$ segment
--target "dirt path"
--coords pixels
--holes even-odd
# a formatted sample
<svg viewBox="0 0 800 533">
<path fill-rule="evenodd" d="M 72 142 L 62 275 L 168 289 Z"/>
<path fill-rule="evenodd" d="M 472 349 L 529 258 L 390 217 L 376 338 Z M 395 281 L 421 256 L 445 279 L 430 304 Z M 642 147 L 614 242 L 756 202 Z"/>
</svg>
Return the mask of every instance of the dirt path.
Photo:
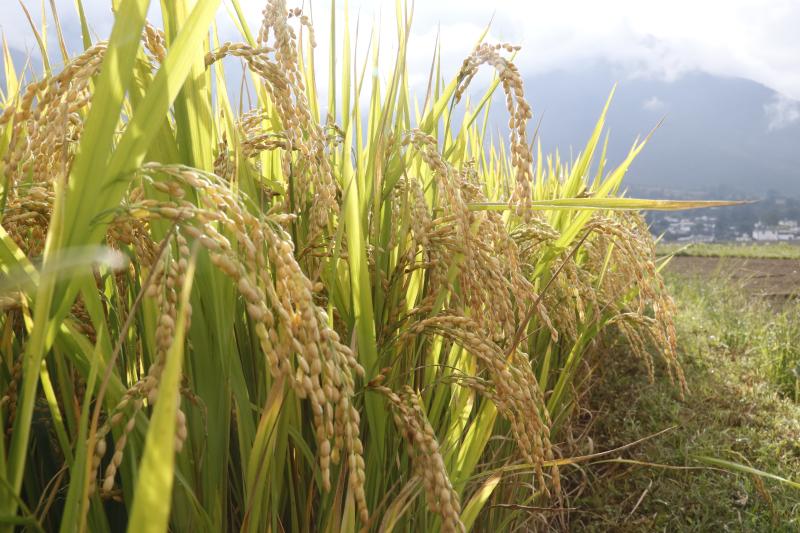
<svg viewBox="0 0 800 533">
<path fill-rule="evenodd" d="M 800 294 L 800 260 L 792 259 L 768 259 L 724 257 L 726 258 L 675 256 L 666 268 L 667 272 L 683 276 L 705 278 L 709 277 L 720 278 L 728 278 L 753 296 L 767 297 L 778 302 L 789 298 L 796 297 Z"/>
</svg>

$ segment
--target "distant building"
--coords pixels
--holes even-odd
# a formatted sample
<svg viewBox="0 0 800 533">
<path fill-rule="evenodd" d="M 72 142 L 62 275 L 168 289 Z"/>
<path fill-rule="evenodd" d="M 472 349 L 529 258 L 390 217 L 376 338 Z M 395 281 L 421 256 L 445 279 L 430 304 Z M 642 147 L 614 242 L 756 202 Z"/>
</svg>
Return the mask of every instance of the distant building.
<svg viewBox="0 0 800 533">
<path fill-rule="evenodd" d="M 735 207 L 715 208 L 691 211 L 665 213 L 651 212 L 645 213 L 653 235 L 662 235 L 665 241 L 698 242 L 714 241 L 719 242 L 788 242 L 800 244 L 800 198 L 784 198 L 771 194 L 755 202 Z M 687 195 L 677 196 L 686 200 Z M 665 195 L 669 191 L 662 191 Z"/>
<path fill-rule="evenodd" d="M 668 216 L 663 219 L 667 224 L 664 232 L 667 240 L 675 240 L 681 242 L 710 242 L 714 240 L 714 235 L 716 227 L 716 217 L 703 215 L 695 218 L 679 218 L 676 216 Z"/>
<path fill-rule="evenodd" d="M 778 240 L 778 234 L 777 230 L 771 227 L 766 226 L 759 222 L 754 227 L 752 232 L 752 236 L 753 240 L 758 241 L 774 241 Z"/>
<path fill-rule="evenodd" d="M 753 240 L 766 242 L 773 241 L 789 241 L 800 240 L 800 225 L 796 220 L 786 219 L 782 219 L 775 225 L 767 225 L 759 221 L 754 225 L 752 233 Z"/>
</svg>

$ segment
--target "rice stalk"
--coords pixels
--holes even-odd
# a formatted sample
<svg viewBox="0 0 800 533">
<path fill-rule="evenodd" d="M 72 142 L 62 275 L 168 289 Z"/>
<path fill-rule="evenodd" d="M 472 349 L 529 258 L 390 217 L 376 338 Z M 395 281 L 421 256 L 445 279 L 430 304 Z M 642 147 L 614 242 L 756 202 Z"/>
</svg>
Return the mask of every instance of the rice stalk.
<svg viewBox="0 0 800 533">
<path fill-rule="evenodd" d="M 122 3 L 110 42 L 89 43 L 62 67 L 6 97 L 0 119 L 2 193 L 0 267 L 9 280 L 0 296 L 0 423 L 0 476 L 6 483 L 0 521 L 7 531 L 17 518 L 47 529 L 109 531 L 140 524 L 146 506 L 157 506 L 158 530 L 376 530 L 384 523 L 406 531 L 534 527 L 524 505 L 561 508 L 565 495 L 557 460 L 571 455 L 570 421 L 608 342 L 624 342 L 652 379 L 661 364 L 682 391 L 686 385 L 676 353 L 674 306 L 655 267 L 653 240 L 636 208 L 687 208 L 684 204 L 623 198 L 618 193 L 625 171 L 645 144 L 637 142 L 619 167 L 589 176 L 604 125 L 605 109 L 584 150 L 573 163 L 532 152 L 527 123 L 534 116 L 513 58 L 519 47 L 480 42 L 449 83 L 436 60 L 422 112 L 412 98 L 404 58 L 412 13 L 397 3 L 398 60 L 386 86 L 373 84 L 368 114 L 361 113 L 362 74 L 353 63 L 347 19 L 341 73 L 331 61 L 325 123 L 314 71 L 314 25 L 310 16 L 280 0 L 269 1 L 254 32 L 233 1 L 243 41 L 218 43 L 206 33 L 216 5 L 180 1 L 162 4 L 163 30 L 144 21 L 146 1 Z M 237 114 L 231 106 L 225 70 L 238 62 L 250 74 L 257 97 L 254 108 Z M 102 246 L 128 258 L 128 264 L 108 265 L 93 255 L 74 266 L 66 280 L 53 275 L 64 256 L 85 245 Z M 497 72 L 491 87 L 455 128 L 455 109 L 483 64 Z M 485 144 L 488 108 L 499 86 L 509 115 L 509 141 Z M 150 479 L 170 495 L 141 494 Z M 510 465 L 528 469 L 530 477 L 507 475 Z M 376 39 L 370 43 L 376 65 L 379 51 Z"/>
</svg>

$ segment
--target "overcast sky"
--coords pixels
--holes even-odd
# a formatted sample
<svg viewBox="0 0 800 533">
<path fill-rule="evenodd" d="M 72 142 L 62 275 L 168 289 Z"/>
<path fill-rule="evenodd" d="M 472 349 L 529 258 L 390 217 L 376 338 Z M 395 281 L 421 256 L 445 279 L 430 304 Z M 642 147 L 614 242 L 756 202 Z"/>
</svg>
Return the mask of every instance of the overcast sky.
<svg viewBox="0 0 800 533">
<path fill-rule="evenodd" d="M 517 62 L 523 74 L 536 74 L 556 69 L 571 70 L 598 60 L 614 64 L 629 76 L 673 80 L 690 71 L 750 79 L 775 90 L 779 95 L 765 113 L 772 115 L 774 127 L 800 121 L 800 0 L 603 0 L 536 0 L 526 1 L 426 0 L 416 2 L 409 54 L 409 69 L 415 85 L 424 85 L 436 35 L 440 30 L 443 47 L 443 65 L 448 75 L 455 72 L 488 22 L 493 18 L 489 41 L 507 41 L 524 46 Z M 36 46 L 17 0 L 2 0 L 0 26 L 13 48 L 32 51 Z M 384 31 L 394 32 L 395 0 L 350 0 L 349 11 L 353 20 L 359 15 L 364 29 L 379 21 Z M 83 0 L 93 29 L 100 38 L 107 37 L 112 23 L 108 0 Z M 322 55 L 327 41 L 329 0 L 311 0 Z M 79 30 L 73 0 L 55 0 L 66 34 L 77 36 Z M 240 0 L 256 28 L 264 0 Z M 235 37 L 226 14 L 222 10 L 218 20 L 230 39 Z M 36 19 L 40 17 L 40 0 L 24 0 Z M 394 36 L 383 37 L 382 47 L 386 48 Z M 653 100 L 647 104 L 657 108 L 659 101 Z M 288 1 L 289 8 L 303 3 Z M 344 2 L 337 2 L 340 16 Z M 388 62 L 394 57 L 389 53 L 384 55 Z M 362 29 L 361 43 L 365 43 L 365 33 Z M 152 0 L 154 9 L 160 3 Z"/>
</svg>

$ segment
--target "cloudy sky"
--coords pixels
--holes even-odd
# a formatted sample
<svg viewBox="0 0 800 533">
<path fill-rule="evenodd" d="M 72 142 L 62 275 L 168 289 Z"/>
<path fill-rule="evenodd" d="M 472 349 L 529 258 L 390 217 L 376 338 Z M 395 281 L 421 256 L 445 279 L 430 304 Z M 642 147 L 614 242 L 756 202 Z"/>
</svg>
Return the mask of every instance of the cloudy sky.
<svg viewBox="0 0 800 533">
<path fill-rule="evenodd" d="M 668 168 L 668 176 L 687 176 L 686 181 L 728 182 L 735 173 L 743 183 L 768 160 L 774 165 L 775 184 L 794 186 L 800 195 L 800 150 L 800 0 L 493 0 L 416 0 L 408 55 L 412 89 L 423 93 L 437 36 L 441 38 L 443 75 L 450 80 L 491 20 L 489 42 L 509 42 L 523 46 L 515 61 L 523 75 L 536 112 L 547 109 L 543 131 L 559 146 L 580 144 L 614 82 L 620 83 L 612 125 L 622 137 L 621 151 L 634 136 L 647 131 L 663 116 L 668 116 L 659 141 L 642 163 L 644 176 L 659 176 L 660 169 Z M 381 50 L 384 63 L 377 73 L 385 77 L 394 58 L 395 0 L 350 0 L 348 9 L 353 26 L 360 21 L 358 61 L 363 61 L 370 27 L 381 27 Z M 36 44 L 17 0 L 0 0 L 0 28 L 13 48 L 35 55 Z M 288 7 L 303 7 L 314 19 L 319 44 L 317 65 L 323 80 L 325 76 L 331 0 L 287 0 Z M 96 38 L 107 38 L 113 22 L 108 0 L 83 0 Z M 80 50 L 79 26 L 73 0 L 55 0 L 71 52 Z M 252 27 L 258 27 L 264 0 L 240 0 Z M 225 8 L 220 10 L 218 20 L 223 39 L 239 40 Z M 40 25 L 42 0 L 23 0 Z M 151 20 L 159 25 L 159 1 L 151 0 Z M 57 57 L 52 20 L 48 10 L 50 45 Z M 345 1 L 337 0 L 337 18 L 340 30 Z"/>
<path fill-rule="evenodd" d="M 416 1 L 411 56 L 413 61 L 425 64 L 429 61 L 431 46 L 439 29 L 446 49 L 445 60 L 455 68 L 470 50 L 477 36 L 493 17 L 491 38 L 521 44 L 525 48 L 519 62 L 524 74 L 563 68 L 586 60 L 601 59 L 618 63 L 634 75 L 673 79 L 689 71 L 701 70 L 712 74 L 748 78 L 771 88 L 791 100 L 800 101 L 800 0 L 681 0 L 659 1 L 621 0 L 589 1 L 496 0 L 492 2 L 469 0 Z M 35 45 L 22 12 L 15 0 L 4 0 L 0 26 L 11 44 L 20 49 L 32 49 Z M 394 0 L 350 0 L 350 14 L 359 15 L 366 23 L 383 18 L 382 28 L 393 29 Z M 93 27 L 100 37 L 107 35 L 111 24 L 109 0 L 83 0 Z M 77 33 L 77 22 L 73 0 L 56 0 L 66 32 Z M 327 28 L 328 0 L 310 0 L 318 31 L 324 34 Z M 240 0 L 256 26 L 264 0 Z M 40 17 L 39 0 L 24 0 L 36 19 Z M 224 22 L 227 17 L 222 12 L 219 19 Z M 289 6 L 303 4 L 289 1 Z"/>
</svg>

